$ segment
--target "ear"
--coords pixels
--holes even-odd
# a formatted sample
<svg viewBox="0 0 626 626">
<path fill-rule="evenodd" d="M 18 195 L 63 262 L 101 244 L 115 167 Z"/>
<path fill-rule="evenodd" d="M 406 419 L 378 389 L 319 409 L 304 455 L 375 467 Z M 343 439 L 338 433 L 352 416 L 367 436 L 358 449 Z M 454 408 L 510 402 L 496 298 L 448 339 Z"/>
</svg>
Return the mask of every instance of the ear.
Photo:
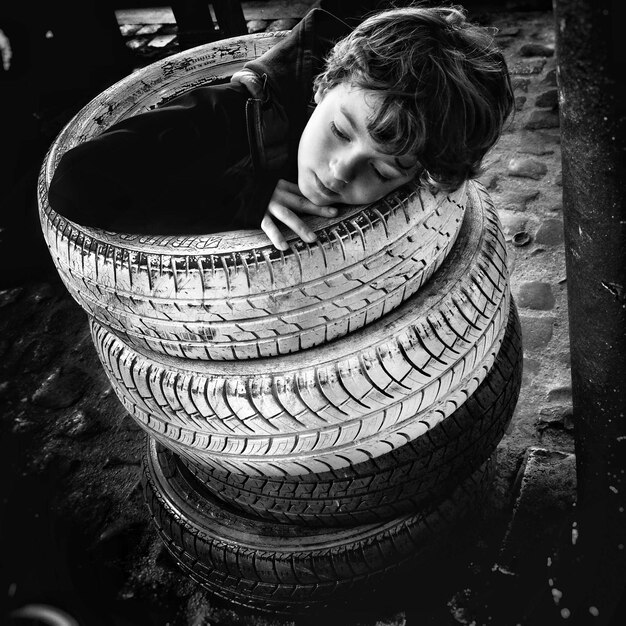
<svg viewBox="0 0 626 626">
<path fill-rule="evenodd" d="M 318 88 L 315 93 L 314 96 L 314 100 L 316 104 L 319 104 L 323 98 L 325 93 L 321 88 Z"/>
</svg>

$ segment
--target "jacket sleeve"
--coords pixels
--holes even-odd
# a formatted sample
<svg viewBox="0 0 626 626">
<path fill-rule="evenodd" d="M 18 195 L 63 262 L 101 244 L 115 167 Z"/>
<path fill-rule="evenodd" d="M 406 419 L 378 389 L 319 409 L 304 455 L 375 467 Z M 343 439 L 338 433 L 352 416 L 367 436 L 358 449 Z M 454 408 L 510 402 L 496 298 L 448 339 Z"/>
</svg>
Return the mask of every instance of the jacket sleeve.
<svg viewBox="0 0 626 626">
<path fill-rule="evenodd" d="M 120 121 L 96 137 L 68 151 L 59 162 L 49 189 L 49 201 L 54 210 L 69 219 L 85 225 L 122 232 L 162 233 L 213 232 L 234 226 L 232 221 L 251 222 L 257 218 L 246 215 L 245 203 L 241 200 L 233 213 L 233 194 L 223 174 L 237 171 L 236 164 L 244 162 L 249 153 L 245 109 L 248 93 L 241 85 L 227 84 L 195 89 L 154 110 Z"/>
<path fill-rule="evenodd" d="M 272 94 L 285 108 L 296 111 L 305 110 L 312 97 L 312 85 L 314 77 L 323 70 L 325 58 L 336 42 L 350 32 L 351 28 L 344 22 L 325 10 L 313 9 L 298 23 L 285 39 L 257 59 L 247 62 L 244 67 L 252 70 L 260 76 L 265 77 Z"/>
</svg>

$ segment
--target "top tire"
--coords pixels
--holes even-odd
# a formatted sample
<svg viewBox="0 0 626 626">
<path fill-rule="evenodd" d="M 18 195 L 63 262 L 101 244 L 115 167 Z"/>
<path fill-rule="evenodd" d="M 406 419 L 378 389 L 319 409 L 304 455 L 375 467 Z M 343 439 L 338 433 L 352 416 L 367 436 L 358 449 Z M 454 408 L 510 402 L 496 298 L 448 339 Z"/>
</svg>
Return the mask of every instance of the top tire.
<svg viewBox="0 0 626 626">
<path fill-rule="evenodd" d="M 270 33 L 233 38 L 188 50 L 143 68 L 104 91 L 75 116 L 54 142 L 44 162 L 39 181 L 39 207 L 43 232 L 57 270 L 72 296 L 88 314 L 135 346 L 168 355 L 201 360 L 232 360 L 274 356 L 312 347 L 342 336 L 382 317 L 418 290 L 443 261 L 457 237 L 467 201 L 467 185 L 452 194 L 432 194 L 424 189 L 404 188 L 368 207 L 350 207 L 333 219 L 307 218 L 318 239 L 309 245 L 292 235 L 287 237 L 291 248 L 285 252 L 274 249 L 262 231 L 233 231 L 211 235 L 145 236 L 109 232 L 72 223 L 53 211 L 48 202 L 47 189 L 62 153 L 95 135 L 121 119 L 148 110 L 196 86 L 227 80 L 230 75 L 277 43 L 286 33 Z"/>
</svg>

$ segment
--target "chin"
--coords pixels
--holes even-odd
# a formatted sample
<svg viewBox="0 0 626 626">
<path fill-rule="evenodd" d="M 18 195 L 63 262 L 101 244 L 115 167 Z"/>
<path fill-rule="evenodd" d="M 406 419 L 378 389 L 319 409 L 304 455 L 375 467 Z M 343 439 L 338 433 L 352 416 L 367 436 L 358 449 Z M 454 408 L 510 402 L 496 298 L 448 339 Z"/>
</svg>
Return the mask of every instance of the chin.
<svg viewBox="0 0 626 626">
<path fill-rule="evenodd" d="M 307 177 L 299 175 L 298 180 L 298 186 L 303 196 L 308 200 L 317 206 L 327 206 L 331 202 L 326 198 L 324 197 L 318 192 L 312 179 L 313 174 L 309 174 L 309 176 Z"/>
</svg>

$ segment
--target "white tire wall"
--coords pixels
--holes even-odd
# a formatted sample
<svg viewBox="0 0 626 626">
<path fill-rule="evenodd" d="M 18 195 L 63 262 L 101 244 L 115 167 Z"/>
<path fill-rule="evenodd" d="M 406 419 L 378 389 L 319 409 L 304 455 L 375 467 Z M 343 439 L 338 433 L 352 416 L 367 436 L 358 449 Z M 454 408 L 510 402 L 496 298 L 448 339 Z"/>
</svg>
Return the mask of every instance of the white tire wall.
<svg viewBox="0 0 626 626">
<path fill-rule="evenodd" d="M 306 218 L 318 236 L 316 242 L 308 245 L 292 234 L 288 234 L 289 251 L 277 251 L 261 231 L 235 231 L 203 236 L 147 236 L 108 232 L 75 224 L 51 210 L 46 191 L 63 152 L 96 135 L 119 120 L 146 111 L 194 87 L 223 80 L 279 41 L 284 32 L 232 38 L 183 52 L 139 70 L 102 93 L 77 114 L 50 147 L 39 182 L 40 217 L 45 238 L 61 279 L 80 306 L 91 316 L 139 348 L 188 359 L 209 360 L 232 360 L 265 357 L 302 350 L 347 334 L 385 315 L 421 287 L 443 261 L 458 235 L 466 202 L 466 186 L 449 195 L 405 188 L 372 206 L 346 208 L 334 219 Z"/>
<path fill-rule="evenodd" d="M 340 339 L 296 354 L 237 362 L 200 362 L 151 354 L 132 347 L 92 319 L 93 340 L 116 393 L 136 421 L 161 442 L 196 461 L 239 473 L 260 475 L 297 474 L 335 469 L 374 458 L 422 435 L 456 409 L 475 389 L 489 370 L 504 336 L 510 300 L 504 241 L 496 212 L 484 188 L 471 184 L 465 220 L 455 246 L 433 278 L 411 298 L 379 320 Z"/>
</svg>

